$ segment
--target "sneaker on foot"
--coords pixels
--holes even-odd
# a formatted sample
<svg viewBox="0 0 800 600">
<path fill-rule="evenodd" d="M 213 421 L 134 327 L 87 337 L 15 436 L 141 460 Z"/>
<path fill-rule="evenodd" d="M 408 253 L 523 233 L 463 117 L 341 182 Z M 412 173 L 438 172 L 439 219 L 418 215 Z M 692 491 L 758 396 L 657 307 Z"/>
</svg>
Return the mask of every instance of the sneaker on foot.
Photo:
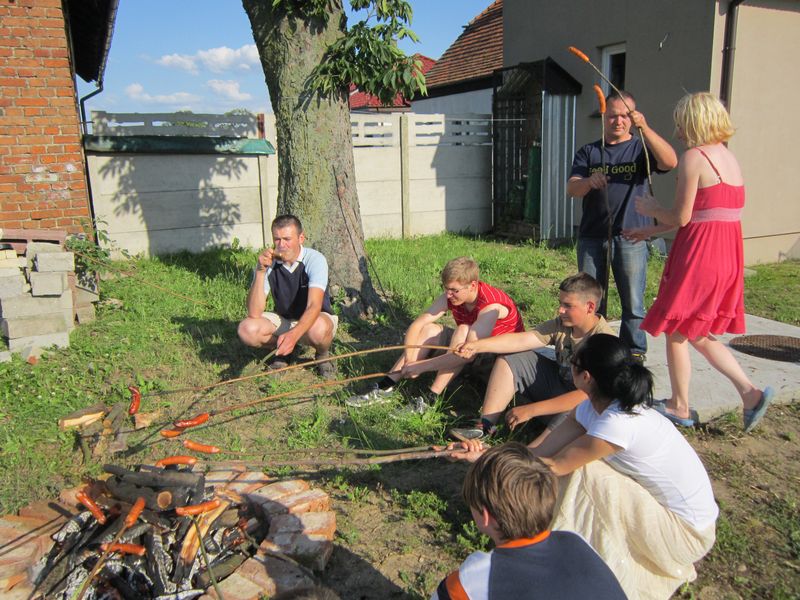
<svg viewBox="0 0 800 600">
<path fill-rule="evenodd" d="M 458 440 L 462 441 L 487 438 L 491 436 L 496 432 L 497 428 L 494 424 L 488 429 L 483 421 L 476 421 L 472 426 L 457 428 L 452 428 L 449 432 L 450 435 Z"/>
<path fill-rule="evenodd" d="M 319 376 L 324 379 L 329 380 L 335 379 L 337 375 L 336 365 L 331 361 L 316 364 L 316 370 Z M 326 353 L 324 354 L 318 354 L 315 356 L 315 360 L 325 359 L 330 357 L 330 354 Z"/>
<path fill-rule="evenodd" d="M 365 394 L 351 396 L 345 400 L 345 405 L 355 408 L 361 408 L 374 405 L 386 403 L 392 400 L 396 390 L 395 386 L 384 389 L 379 388 L 377 384 L 374 384 Z"/>
<path fill-rule="evenodd" d="M 283 369 L 289 366 L 292 357 L 291 356 L 282 356 L 274 358 L 267 366 L 267 370 L 272 371 Z"/>
<path fill-rule="evenodd" d="M 433 402 L 432 398 L 426 395 L 420 395 L 415 397 L 414 397 L 405 405 L 391 412 L 390 415 L 393 418 L 404 418 L 413 415 L 421 415 L 431 408 Z"/>
</svg>

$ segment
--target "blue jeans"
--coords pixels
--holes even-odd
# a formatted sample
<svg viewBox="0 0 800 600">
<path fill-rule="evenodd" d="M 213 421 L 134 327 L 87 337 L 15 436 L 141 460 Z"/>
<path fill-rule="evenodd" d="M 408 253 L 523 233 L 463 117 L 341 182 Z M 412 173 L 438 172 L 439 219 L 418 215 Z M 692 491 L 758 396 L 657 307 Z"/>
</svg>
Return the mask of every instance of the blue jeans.
<svg viewBox="0 0 800 600">
<path fill-rule="evenodd" d="M 647 348 L 646 334 L 639 327 L 645 315 L 644 304 L 644 297 L 647 267 L 648 251 L 646 242 L 631 242 L 619 236 L 613 236 L 612 241 L 612 262 L 611 266 L 621 302 L 622 310 L 620 337 L 634 352 L 646 353 Z M 579 238 L 577 248 L 578 268 L 597 279 L 602 285 L 606 262 L 607 240 L 599 238 Z M 605 316 L 608 292 L 604 290 L 604 297 L 597 312 Z"/>
</svg>

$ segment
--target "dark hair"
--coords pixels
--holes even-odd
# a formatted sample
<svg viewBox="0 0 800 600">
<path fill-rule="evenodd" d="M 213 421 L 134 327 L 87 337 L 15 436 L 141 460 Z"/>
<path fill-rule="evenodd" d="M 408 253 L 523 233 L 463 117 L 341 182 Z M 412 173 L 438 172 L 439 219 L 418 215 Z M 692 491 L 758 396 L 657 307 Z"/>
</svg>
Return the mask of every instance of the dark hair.
<svg viewBox="0 0 800 600">
<path fill-rule="evenodd" d="M 280 229 L 292 225 L 296 227 L 298 234 L 303 232 L 303 227 L 299 218 L 292 214 L 284 214 L 276 217 L 272 222 L 271 229 Z"/>
<path fill-rule="evenodd" d="M 605 398 L 617 400 L 624 411 L 631 412 L 634 407 L 641 404 L 652 407 L 653 389 L 653 376 L 647 368 L 632 358 L 630 350 L 618 337 L 608 334 L 595 334 L 585 340 L 572 357 L 572 364 L 579 370 L 589 372 L 592 377 L 599 392 Z"/>
<path fill-rule="evenodd" d="M 491 448 L 484 453 L 470 467 L 463 483 L 463 495 L 469 507 L 479 511 L 485 508 L 494 519 L 505 539 L 512 540 L 534 536 L 547 529 L 552 519 L 557 493 L 556 478 L 550 469 L 534 455 L 528 447 L 518 442 L 510 442 Z"/>
<path fill-rule="evenodd" d="M 601 286 L 594 277 L 584 272 L 578 274 L 568 277 L 561 282 L 559 286 L 559 291 L 566 293 L 571 293 L 579 295 L 584 301 L 593 300 L 597 305 L 603 297 L 603 290 Z"/>
<path fill-rule="evenodd" d="M 624 90 L 620 90 L 620 94 L 612 90 L 606 98 L 606 103 L 612 100 L 621 100 L 624 102 L 629 102 L 636 103 L 636 99 L 631 93 Z"/>
</svg>

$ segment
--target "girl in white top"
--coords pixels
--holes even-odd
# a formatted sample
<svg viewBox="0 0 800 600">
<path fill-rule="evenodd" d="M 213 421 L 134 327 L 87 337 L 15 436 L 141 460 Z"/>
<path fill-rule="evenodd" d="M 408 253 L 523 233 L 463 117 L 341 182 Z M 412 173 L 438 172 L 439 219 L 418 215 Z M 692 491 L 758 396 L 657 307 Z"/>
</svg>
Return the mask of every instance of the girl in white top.
<svg viewBox="0 0 800 600">
<path fill-rule="evenodd" d="M 633 360 L 627 347 L 615 335 L 597 334 L 586 340 L 573 358 L 572 374 L 575 386 L 589 396 L 533 452 L 558 475 L 562 476 L 559 499 L 552 529 L 574 531 L 582 535 L 606 561 L 630 598 L 667 599 L 683 583 L 697 577 L 693 565 L 712 548 L 718 510 L 707 473 L 692 447 L 665 417 L 652 408 L 653 379 L 648 369 Z M 483 448 L 477 443 L 464 441 L 468 457 L 476 456 Z"/>
</svg>

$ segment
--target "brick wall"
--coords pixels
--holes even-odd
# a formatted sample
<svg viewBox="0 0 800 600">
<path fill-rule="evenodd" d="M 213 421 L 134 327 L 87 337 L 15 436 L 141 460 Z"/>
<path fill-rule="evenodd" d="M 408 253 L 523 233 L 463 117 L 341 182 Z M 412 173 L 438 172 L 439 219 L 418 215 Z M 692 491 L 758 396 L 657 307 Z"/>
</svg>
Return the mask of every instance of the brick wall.
<svg viewBox="0 0 800 600">
<path fill-rule="evenodd" d="M 90 216 L 81 141 L 75 87 L 70 60 L 61 0 L 0 0 L 0 228 L 61 229 L 74 233 L 80 231 L 80 221 Z"/>
</svg>

